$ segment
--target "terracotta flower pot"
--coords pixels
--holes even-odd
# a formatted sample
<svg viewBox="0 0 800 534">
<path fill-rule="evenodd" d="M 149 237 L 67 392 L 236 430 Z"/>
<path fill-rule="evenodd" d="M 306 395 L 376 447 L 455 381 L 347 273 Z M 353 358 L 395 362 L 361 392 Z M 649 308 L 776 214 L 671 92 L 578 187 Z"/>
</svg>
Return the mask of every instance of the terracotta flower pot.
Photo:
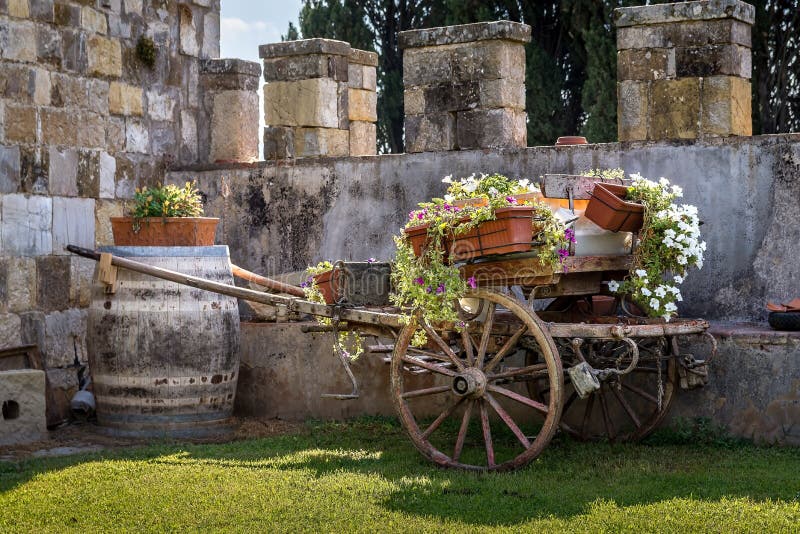
<svg viewBox="0 0 800 534">
<path fill-rule="evenodd" d="M 133 217 L 111 217 L 114 244 L 119 246 L 214 246 L 215 233 L 219 219 L 207 217 L 156 217 L 139 219 L 135 221 Z"/>
<path fill-rule="evenodd" d="M 495 210 L 496 219 L 491 221 L 485 221 L 467 233 L 456 236 L 450 251 L 451 260 L 461 261 L 487 255 L 504 254 L 529 251 L 532 247 L 532 226 L 533 208 L 529 206 L 513 206 Z"/>
<path fill-rule="evenodd" d="M 585 212 L 586 217 L 602 228 L 612 231 L 636 232 L 641 229 L 643 223 L 644 207 L 640 203 L 626 202 L 627 188 L 621 185 L 605 183 L 596 183 L 590 200 Z"/>
<path fill-rule="evenodd" d="M 557 139 L 555 146 L 566 146 L 587 144 L 587 138 L 580 136 L 562 136 Z"/>
<path fill-rule="evenodd" d="M 314 280 L 324 299 L 326 304 L 334 304 L 337 292 L 336 282 L 338 278 L 333 276 L 335 270 L 330 270 L 323 273 L 313 276 Z"/>
<path fill-rule="evenodd" d="M 524 194 L 513 195 L 519 205 L 531 204 L 539 202 L 543 199 L 543 195 L 540 193 L 522 193 Z"/>
</svg>

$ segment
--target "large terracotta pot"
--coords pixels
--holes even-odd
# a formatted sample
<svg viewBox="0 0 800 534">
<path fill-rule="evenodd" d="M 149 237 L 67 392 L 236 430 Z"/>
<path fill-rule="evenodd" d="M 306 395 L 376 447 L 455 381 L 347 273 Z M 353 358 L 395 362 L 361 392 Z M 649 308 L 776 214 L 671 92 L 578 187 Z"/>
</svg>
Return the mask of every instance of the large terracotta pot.
<svg viewBox="0 0 800 534">
<path fill-rule="evenodd" d="M 626 202 L 627 188 L 621 185 L 606 183 L 596 183 L 590 200 L 585 212 L 586 217 L 602 228 L 612 231 L 635 232 L 641 229 L 643 222 L 644 208 L 640 203 Z"/>
<path fill-rule="evenodd" d="M 495 220 L 485 221 L 467 233 L 456 236 L 450 251 L 451 260 L 461 261 L 488 255 L 503 254 L 530 251 L 532 247 L 532 228 L 533 207 L 529 206 L 513 206 L 495 210 Z"/>
<path fill-rule="evenodd" d="M 338 290 L 337 283 L 338 276 L 334 278 L 334 270 L 330 270 L 323 273 L 313 276 L 315 282 L 324 299 L 326 304 L 334 304 Z"/>
<path fill-rule="evenodd" d="M 215 233 L 219 219 L 207 217 L 158 217 L 137 219 L 135 226 L 133 217 L 112 217 L 111 222 L 115 246 L 214 246 Z"/>
</svg>

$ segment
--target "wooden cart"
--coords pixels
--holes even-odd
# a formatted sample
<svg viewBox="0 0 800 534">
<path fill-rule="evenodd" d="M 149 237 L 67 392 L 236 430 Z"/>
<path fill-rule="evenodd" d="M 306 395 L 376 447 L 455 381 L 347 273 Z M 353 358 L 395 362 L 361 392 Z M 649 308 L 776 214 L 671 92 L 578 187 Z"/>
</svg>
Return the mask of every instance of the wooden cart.
<svg viewBox="0 0 800 534">
<path fill-rule="evenodd" d="M 69 251 L 101 262 L 101 274 L 109 265 L 132 270 L 174 282 L 247 300 L 286 308 L 287 315 L 298 313 L 333 319 L 332 326 L 311 327 L 307 330 L 352 330 L 390 340 L 377 346 L 373 352 L 390 354 L 391 393 L 398 416 L 416 448 L 437 465 L 473 470 L 508 470 L 524 466 L 541 454 L 559 428 L 578 439 L 638 440 L 648 435 L 664 418 L 680 384 L 687 387 L 703 383 L 708 362 L 683 353 L 678 339 L 688 336 L 706 336 L 711 358 L 717 349 L 705 321 L 678 319 L 666 321 L 633 317 L 628 314 L 598 315 L 593 310 L 598 295 L 604 294 L 603 280 L 621 279 L 630 267 L 632 256 L 567 257 L 565 273 L 554 273 L 542 267 L 535 257 L 500 257 L 461 266 L 464 277 L 474 277 L 479 286 L 458 303 L 462 325 L 425 323 L 417 315 L 407 325 L 399 310 L 317 304 L 297 297 L 297 288 L 289 288 L 293 296 L 272 294 L 206 280 L 69 245 Z M 416 330 L 424 329 L 429 343 L 421 349 L 410 344 Z M 236 268 L 235 274 L 275 287 L 274 282 Z M 577 187 L 566 192 L 572 198 L 582 198 Z M 431 404 L 439 408 L 431 418 Z M 618 300 L 611 307 L 619 311 Z"/>
</svg>

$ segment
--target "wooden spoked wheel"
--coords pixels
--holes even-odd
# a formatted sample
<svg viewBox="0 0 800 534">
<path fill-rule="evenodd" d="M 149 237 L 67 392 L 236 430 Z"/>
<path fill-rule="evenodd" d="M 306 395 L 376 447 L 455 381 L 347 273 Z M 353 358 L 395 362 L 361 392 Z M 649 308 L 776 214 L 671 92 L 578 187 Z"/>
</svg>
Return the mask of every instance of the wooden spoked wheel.
<svg viewBox="0 0 800 534">
<path fill-rule="evenodd" d="M 510 470 L 524 466 L 539 455 L 553 437 L 561 416 L 563 372 L 555 343 L 530 310 L 512 297 L 493 291 L 480 289 L 468 294 L 469 299 L 481 300 L 482 314 L 470 319 L 462 332 L 436 328 L 416 319 L 402 330 L 396 343 L 391 365 L 391 381 L 393 401 L 401 422 L 415 446 L 424 456 L 441 466 L 482 471 Z M 545 402 L 534 400 L 522 383 L 535 377 L 553 392 Z M 525 365 L 525 354 L 521 339 L 537 347 L 541 361 L 529 366 Z M 409 345 L 417 328 L 424 329 L 428 339 L 427 347 L 420 349 Z"/>
<path fill-rule="evenodd" d="M 606 439 L 613 442 L 627 442 L 640 440 L 652 433 L 667 414 L 673 399 L 678 380 L 677 368 L 674 357 L 670 354 L 666 338 L 633 338 L 639 350 L 639 363 L 629 374 L 610 377 L 601 382 L 601 388 L 584 399 L 580 399 L 565 371 L 564 406 L 560 428 L 578 440 L 587 441 Z M 629 344 L 619 340 L 585 340 L 578 345 L 586 361 L 596 369 L 612 368 L 623 369 L 631 362 Z M 575 340 L 558 339 L 557 343 L 566 369 L 578 363 Z M 536 380 L 529 383 L 529 393 L 542 402 L 547 402 L 551 393 L 544 381 Z M 541 360 L 536 351 L 528 351 L 527 364 L 532 365 Z"/>
</svg>

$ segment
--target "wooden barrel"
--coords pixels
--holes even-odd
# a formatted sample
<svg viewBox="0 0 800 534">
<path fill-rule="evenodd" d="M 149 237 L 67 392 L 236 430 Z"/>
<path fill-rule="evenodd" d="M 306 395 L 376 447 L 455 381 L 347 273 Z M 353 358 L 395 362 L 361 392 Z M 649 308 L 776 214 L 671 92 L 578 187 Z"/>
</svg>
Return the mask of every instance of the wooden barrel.
<svg viewBox="0 0 800 534">
<path fill-rule="evenodd" d="M 130 434 L 200 434 L 205 429 L 220 427 L 232 414 L 239 367 L 239 316 L 237 299 L 178 284 L 119 268 L 115 293 L 107 295 L 104 285 L 95 280 L 89 314 L 87 340 L 98 422 L 101 426 L 123 430 Z M 219 282 L 233 284 L 233 279 L 227 246 L 203 247 L 101 247 L 102 251 L 144 263 Z"/>
</svg>

